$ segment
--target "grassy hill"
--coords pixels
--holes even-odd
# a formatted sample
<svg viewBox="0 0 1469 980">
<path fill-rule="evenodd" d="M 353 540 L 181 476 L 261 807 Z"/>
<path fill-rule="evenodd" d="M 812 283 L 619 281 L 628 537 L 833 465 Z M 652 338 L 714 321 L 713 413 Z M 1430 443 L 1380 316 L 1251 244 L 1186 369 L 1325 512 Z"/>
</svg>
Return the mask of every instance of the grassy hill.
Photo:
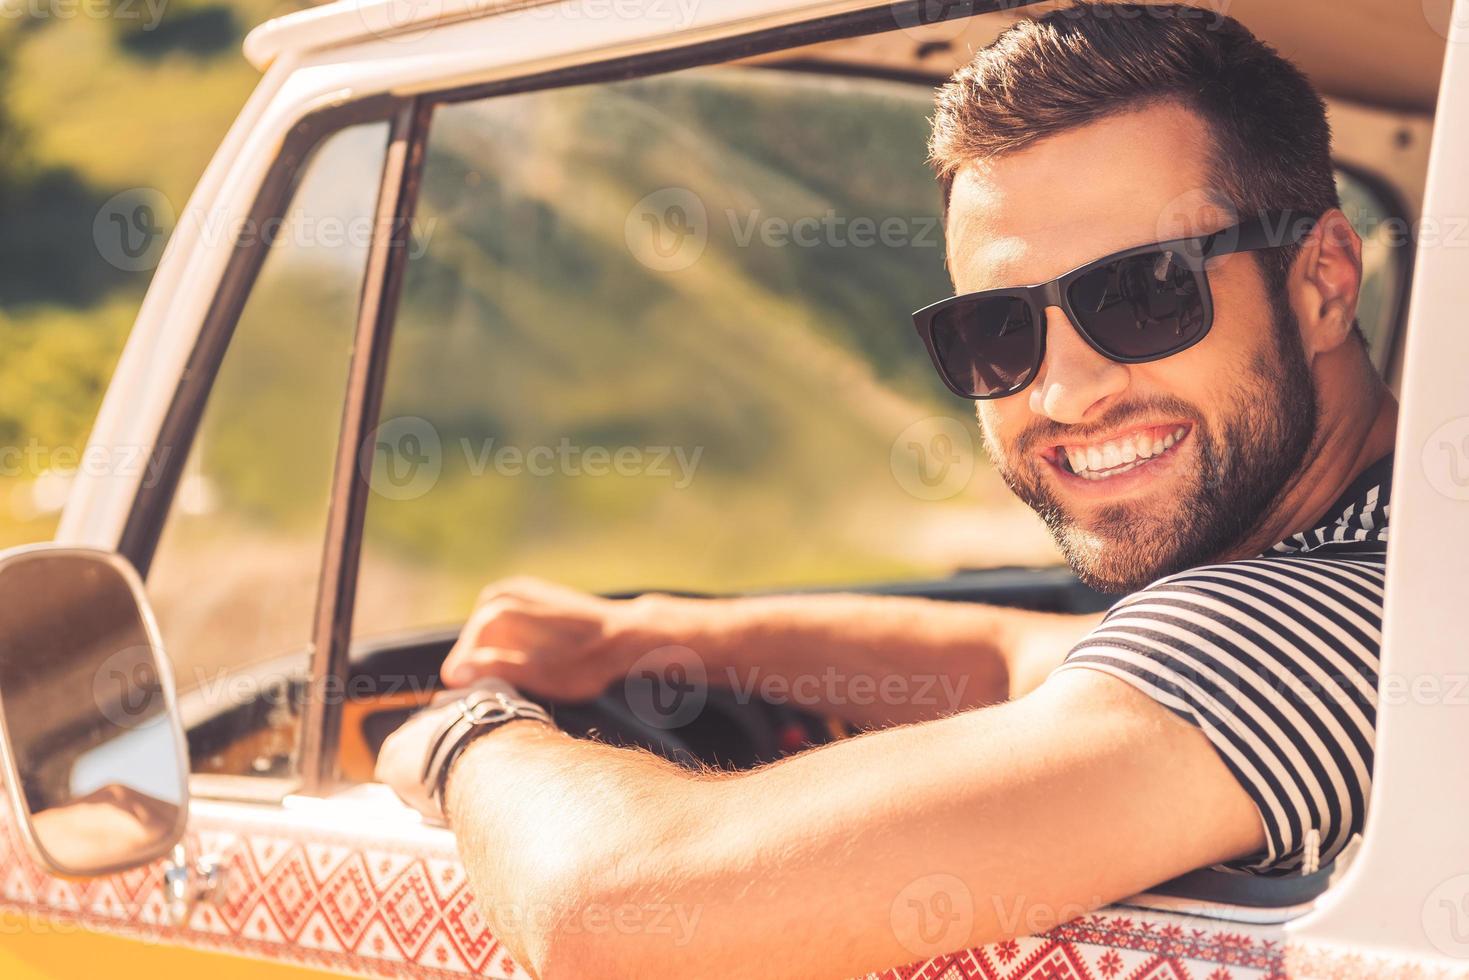
<svg viewBox="0 0 1469 980">
<path fill-rule="evenodd" d="M 119 0 L 105 19 L 80 13 L 91 5 L 27 5 L 41 14 L 0 20 L 0 323 L 0 444 L 18 450 L 25 459 L 61 460 L 82 445 L 148 279 L 148 273 L 125 272 L 106 263 L 93 240 L 93 222 L 103 202 L 131 188 L 154 188 L 180 209 L 203 168 L 259 76 L 238 53 L 247 27 L 295 7 L 272 0 L 233 0 L 227 3 L 153 0 L 153 6 Z M 57 515 L 46 495 L 32 492 L 38 468 L 25 462 L 0 468 L 0 545 L 50 537 Z"/>
<path fill-rule="evenodd" d="M 412 588 L 415 619 L 453 618 L 487 577 L 527 571 L 598 589 L 654 585 L 723 589 L 943 574 L 951 566 L 1051 559 L 1043 533 L 982 463 L 964 492 L 936 503 L 915 498 L 894 468 L 894 441 L 916 421 L 946 416 L 972 433 L 971 409 L 942 390 L 907 322 L 908 311 L 947 292 L 934 186 L 922 163 L 928 93 L 897 84 L 737 69 L 444 107 L 437 115 L 418 222 L 424 253 L 409 266 L 384 413 L 430 419 L 445 446 L 443 475 L 428 496 L 407 502 L 373 497 L 369 523 L 365 625 L 403 625 L 401 591 Z M 148 278 L 108 266 L 91 239 L 100 202 L 128 188 L 154 188 L 179 208 L 257 77 L 237 52 L 244 28 L 281 9 L 244 3 L 168 6 L 156 28 L 93 20 L 24 24 L 0 34 L 7 61 L 2 102 L 14 126 L 0 182 L 6 219 L 0 245 L 0 445 L 80 446 Z M 223 382 L 204 433 L 216 513 L 199 515 L 199 548 L 212 548 L 228 514 L 236 554 L 249 547 L 256 577 L 315 532 L 319 445 L 305 436 L 335 418 L 330 386 L 302 373 L 291 352 L 334 298 L 354 295 L 350 274 L 315 269 L 278 278 L 273 308 L 251 322 L 260 337 L 230 356 L 248 360 L 240 380 Z M 645 478 L 506 478 L 474 471 L 472 453 L 491 439 L 495 445 L 667 446 L 700 451 L 697 478 L 688 488 Z M 664 187 L 692 193 L 706 210 L 708 243 L 700 260 L 675 272 L 650 267 L 628 246 L 628 220 L 642 198 Z M 31 471 L 0 476 L 0 544 L 49 536 L 57 514 Z M 764 240 L 770 224 L 831 215 L 849 222 L 899 218 L 903 243 L 855 245 L 849 223 L 811 247 Z M 267 438 L 282 464 L 265 474 L 253 457 Z"/>
</svg>

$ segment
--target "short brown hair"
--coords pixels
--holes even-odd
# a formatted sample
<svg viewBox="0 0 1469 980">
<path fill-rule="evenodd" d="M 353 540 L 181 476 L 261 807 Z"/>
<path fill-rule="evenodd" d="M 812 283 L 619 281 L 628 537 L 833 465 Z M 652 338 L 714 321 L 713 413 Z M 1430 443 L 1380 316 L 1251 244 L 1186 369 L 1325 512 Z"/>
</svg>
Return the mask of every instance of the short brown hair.
<svg viewBox="0 0 1469 980">
<path fill-rule="evenodd" d="M 1324 103 L 1303 73 L 1234 19 L 1181 4 L 1158 5 L 1080 2 L 1009 28 L 939 89 L 929 151 L 948 205 L 955 173 L 966 162 L 1016 150 L 1057 133 L 1154 102 L 1172 100 L 1194 109 L 1207 120 L 1214 145 L 1210 177 L 1221 197 L 1242 215 L 1273 209 L 1294 209 L 1320 214 L 1339 205 Z M 1281 287 L 1298 247 L 1261 253 L 1269 285 Z"/>
</svg>

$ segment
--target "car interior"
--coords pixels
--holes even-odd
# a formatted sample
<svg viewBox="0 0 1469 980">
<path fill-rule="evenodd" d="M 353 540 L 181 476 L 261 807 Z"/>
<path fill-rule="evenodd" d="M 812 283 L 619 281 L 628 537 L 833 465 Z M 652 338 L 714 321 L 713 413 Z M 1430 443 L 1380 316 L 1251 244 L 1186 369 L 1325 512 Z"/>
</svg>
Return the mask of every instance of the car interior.
<svg viewBox="0 0 1469 980">
<path fill-rule="evenodd" d="M 1376 363 L 1388 378 L 1397 378 L 1412 251 L 1391 242 L 1393 228 L 1412 225 L 1421 207 L 1429 137 L 1445 39 L 1430 17 L 1387 0 L 1307 0 L 1285 5 L 1266 0 L 1198 4 L 1200 17 L 1219 11 L 1235 16 L 1302 66 L 1328 97 L 1343 185 L 1362 202 L 1373 292 L 1361 315 Z M 705 710 L 684 725 L 664 729 L 648 724 L 634 705 L 652 681 L 636 677 L 614 685 L 596 702 L 548 705 L 559 726 L 573 734 L 647 748 L 686 765 L 746 768 L 852 733 L 847 727 L 799 707 L 741 699 L 715 689 Z M 875 78 L 926 92 L 1013 21 L 1053 6 L 1042 4 L 876 34 L 808 39 L 781 50 L 727 58 L 721 72 L 757 73 L 760 78 Z M 438 669 L 458 634 L 451 624 L 353 637 L 347 691 L 360 681 L 373 697 L 344 699 L 337 767 L 346 785 L 371 781 L 375 753 L 388 734 L 438 690 Z M 253 699 L 227 705 L 181 697 L 191 757 L 219 773 L 271 773 L 296 752 L 295 728 L 281 725 L 281 716 L 297 714 L 310 684 L 297 653 L 249 666 L 262 680 Z M 945 601 L 991 603 L 1045 611 L 1081 613 L 1105 610 L 1113 599 L 1086 588 L 1062 566 L 957 568 L 947 576 L 839 585 L 840 591 L 919 596 Z M 1326 887 L 1331 868 L 1282 882 L 1202 871 L 1156 889 L 1158 895 L 1218 914 L 1263 920 L 1308 901 Z M 712 594 L 676 581 L 648 583 L 648 587 L 688 595 Z"/>
</svg>

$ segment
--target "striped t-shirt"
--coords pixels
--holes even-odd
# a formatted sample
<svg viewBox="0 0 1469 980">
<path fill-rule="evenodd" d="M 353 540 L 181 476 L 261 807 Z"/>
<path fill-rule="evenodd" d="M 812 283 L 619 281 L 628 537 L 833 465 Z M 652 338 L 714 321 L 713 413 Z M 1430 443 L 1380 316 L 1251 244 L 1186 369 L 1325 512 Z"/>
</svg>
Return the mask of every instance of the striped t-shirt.
<svg viewBox="0 0 1469 980">
<path fill-rule="evenodd" d="M 1392 459 L 1391 454 L 1366 469 L 1312 529 L 1295 535 L 1254 558 L 1198 567 L 1165 578 L 1119 601 L 1058 669 L 1083 668 L 1103 671 L 1124 681 L 1201 729 L 1257 806 L 1265 829 L 1266 850 L 1223 867 L 1268 875 L 1298 872 L 1304 863 L 1326 863 L 1361 829 L 1372 768 Z"/>
</svg>

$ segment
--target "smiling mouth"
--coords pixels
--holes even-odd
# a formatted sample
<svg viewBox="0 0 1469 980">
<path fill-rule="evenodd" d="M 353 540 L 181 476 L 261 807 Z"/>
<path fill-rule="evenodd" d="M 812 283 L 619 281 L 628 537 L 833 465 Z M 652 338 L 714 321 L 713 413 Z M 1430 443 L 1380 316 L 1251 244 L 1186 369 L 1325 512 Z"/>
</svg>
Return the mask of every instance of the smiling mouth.
<svg viewBox="0 0 1469 980">
<path fill-rule="evenodd" d="M 1103 481 L 1151 464 L 1173 453 L 1175 446 L 1190 433 L 1192 426 L 1185 423 L 1139 428 L 1103 441 L 1067 443 L 1054 446 L 1046 451 L 1047 458 L 1062 471 L 1088 481 Z"/>
</svg>

